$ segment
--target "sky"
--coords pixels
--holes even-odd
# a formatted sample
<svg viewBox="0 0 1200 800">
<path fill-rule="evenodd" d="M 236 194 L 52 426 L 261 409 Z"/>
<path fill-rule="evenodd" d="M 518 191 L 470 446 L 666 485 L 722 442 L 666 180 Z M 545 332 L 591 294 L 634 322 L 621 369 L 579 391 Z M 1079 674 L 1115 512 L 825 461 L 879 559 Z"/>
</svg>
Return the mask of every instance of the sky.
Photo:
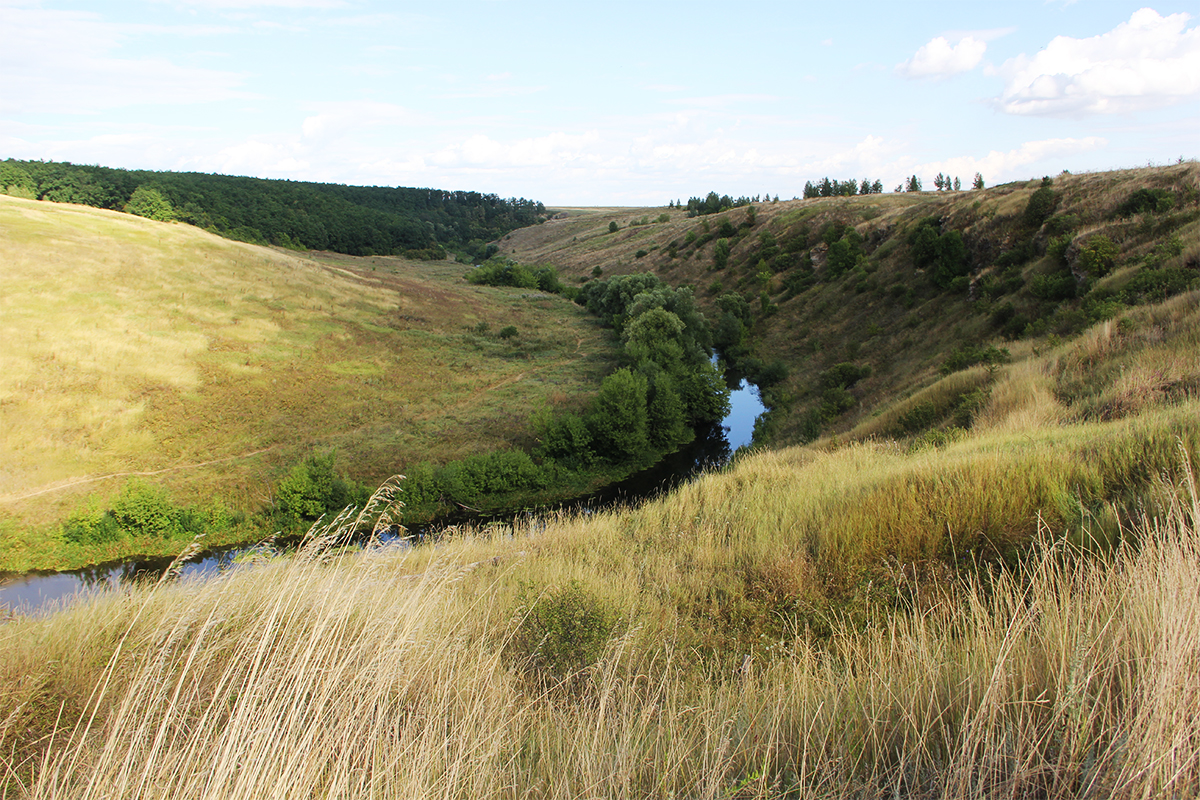
<svg viewBox="0 0 1200 800">
<path fill-rule="evenodd" d="M 538 200 L 550 206 L 657 205 L 707 194 L 800 196 L 807 180 L 881 179 L 888 192 L 915 173 L 929 189 L 939 171 L 970 182 L 978 171 L 988 185 L 1055 174 L 1171 163 L 1200 156 L 1200 1 L 1005 0 L 1001 2 L 748 0 L 744 2 L 444 0 L 419 3 L 366 0 L 0 0 L 0 158 L 40 159 L 134 169 L 193 171 L 337 183 L 470 190 Z"/>
</svg>

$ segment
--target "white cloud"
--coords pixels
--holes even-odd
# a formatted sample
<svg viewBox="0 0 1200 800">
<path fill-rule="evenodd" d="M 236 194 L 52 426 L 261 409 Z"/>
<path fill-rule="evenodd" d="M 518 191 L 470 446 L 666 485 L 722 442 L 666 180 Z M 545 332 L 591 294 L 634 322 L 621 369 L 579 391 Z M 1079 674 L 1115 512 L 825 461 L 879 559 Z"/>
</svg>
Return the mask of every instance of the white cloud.
<svg viewBox="0 0 1200 800">
<path fill-rule="evenodd" d="M 1085 39 L 1058 36 L 1032 57 L 1023 54 L 1004 63 L 998 71 L 1006 83 L 996 105 L 1010 114 L 1079 116 L 1089 114 L 1130 112 L 1167 105 L 1200 94 L 1200 27 L 1185 28 L 1190 17 L 1186 12 L 1163 17 L 1152 9 L 1143 8 L 1108 33 Z"/>
<path fill-rule="evenodd" d="M 972 36 L 963 37 L 956 45 L 952 46 L 946 38 L 938 36 L 920 48 L 912 58 L 898 65 L 895 70 L 900 74 L 910 78 L 943 78 L 969 71 L 975 68 L 982 59 L 987 47 L 985 42 Z"/>
<path fill-rule="evenodd" d="M 234 73 L 179 66 L 161 58 L 126 59 L 109 55 L 125 37 L 135 34 L 175 32 L 189 34 L 214 32 L 213 28 L 150 29 L 145 26 L 125 26 L 101 22 L 95 15 L 82 12 L 0 6 L 0 29 L 5 30 L 5 47 L 0 50 L 0 80 L 5 88 L 0 94 L 0 110 L 4 113 L 89 113 L 104 109 L 143 104 L 180 104 L 204 102 L 235 97 L 242 77 Z"/>
<path fill-rule="evenodd" d="M 967 185 L 977 171 L 991 184 L 1028 176 L 1028 166 L 1051 159 L 1061 159 L 1066 156 L 1101 149 L 1107 145 L 1107 139 L 1092 136 L 1079 138 L 1059 138 L 1026 142 L 1017 148 L 1003 152 L 993 150 L 983 156 L 965 156 L 918 164 L 899 171 L 905 174 L 916 174 L 923 177 L 927 184 L 931 184 L 931 176 L 939 172 L 953 176 L 960 176 Z M 1058 171 L 1058 164 L 1050 167 L 1051 171 Z"/>
</svg>

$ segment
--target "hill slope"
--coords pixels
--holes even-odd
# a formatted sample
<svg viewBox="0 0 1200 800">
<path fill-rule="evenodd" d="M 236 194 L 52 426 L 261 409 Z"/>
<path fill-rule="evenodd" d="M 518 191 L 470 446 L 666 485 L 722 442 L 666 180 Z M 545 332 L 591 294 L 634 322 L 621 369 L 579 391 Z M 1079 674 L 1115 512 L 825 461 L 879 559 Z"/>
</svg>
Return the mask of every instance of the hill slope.
<svg viewBox="0 0 1200 800">
<path fill-rule="evenodd" d="M 552 392 L 572 394 L 590 389 L 610 367 L 611 346 L 605 333 L 581 310 L 559 297 L 464 283 L 459 264 L 324 256 L 315 259 L 222 239 L 190 226 L 162 223 L 108 211 L 0 196 L 0 340 L 0 447 L 6 454 L 0 473 L 0 512 L 6 520 L 8 556 L 19 550 L 28 526 L 60 518 L 89 494 L 108 497 L 132 474 L 153 473 L 152 480 L 172 488 L 181 500 L 209 499 L 249 510 L 265 502 L 279 473 L 315 448 L 337 448 L 339 468 L 373 484 L 424 459 L 441 460 L 525 441 L 528 415 Z M 489 331 L 513 324 L 520 336 L 502 341 Z"/>
<path fill-rule="evenodd" d="M 651 270 L 671 283 L 693 286 L 713 325 L 721 325 L 732 307 L 747 325 L 727 353 L 786 365 L 790 375 L 767 393 L 778 410 L 763 440 L 776 444 L 803 442 L 824 434 L 848 431 L 941 378 L 942 370 L 1000 356 L 990 346 L 1020 360 L 1129 307 L 1159 300 L 1197 286 L 1200 281 L 1200 165 L 1190 161 L 1175 166 L 1056 177 L 967 192 L 924 192 L 777 202 L 695 218 L 673 208 L 570 211 L 540 226 L 518 230 L 502 240 L 502 252 L 521 261 L 552 264 L 576 280 Z M 1167 393 L 1195 392 L 1200 380 L 1194 362 L 1177 358 L 1154 379 Z M 866 433 L 904 435 L 947 423 L 951 408 L 939 406 L 924 424 L 863 427 Z M 828 372 L 840 364 L 854 365 L 862 377 L 841 378 Z M 1069 415 L 1100 413 L 1081 406 L 1064 412 Z M 959 385 L 960 395 L 984 387 L 977 379 L 974 386 Z"/>
</svg>

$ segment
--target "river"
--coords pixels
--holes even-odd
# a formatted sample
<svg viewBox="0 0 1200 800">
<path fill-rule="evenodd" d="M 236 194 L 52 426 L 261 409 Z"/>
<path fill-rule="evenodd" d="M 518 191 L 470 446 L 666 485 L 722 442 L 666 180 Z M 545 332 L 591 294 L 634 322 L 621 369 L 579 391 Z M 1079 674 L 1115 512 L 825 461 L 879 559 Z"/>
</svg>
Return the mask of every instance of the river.
<svg viewBox="0 0 1200 800">
<path fill-rule="evenodd" d="M 755 420 L 763 408 L 757 389 L 743 380 L 731 394 L 731 411 L 721 424 L 700 432 L 691 444 L 649 468 L 582 500 L 573 501 L 568 507 L 600 507 L 646 499 L 688 480 L 702 470 L 725 463 L 737 449 L 750 444 Z M 132 559 L 65 572 L 32 572 L 21 575 L 0 577 L 0 620 L 8 613 L 34 614 L 51 612 L 62 607 L 80 592 L 113 587 L 161 575 L 173 561 L 170 557 Z M 182 576 L 197 576 L 216 573 L 231 567 L 238 555 L 248 550 L 246 545 L 207 552 L 182 567 Z"/>
</svg>

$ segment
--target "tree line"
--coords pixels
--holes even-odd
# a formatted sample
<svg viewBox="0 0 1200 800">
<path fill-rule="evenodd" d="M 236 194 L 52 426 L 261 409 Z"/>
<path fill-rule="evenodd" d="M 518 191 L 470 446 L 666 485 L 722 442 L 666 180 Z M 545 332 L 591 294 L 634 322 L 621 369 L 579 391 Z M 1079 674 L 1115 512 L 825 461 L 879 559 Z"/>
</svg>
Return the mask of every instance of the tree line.
<svg viewBox="0 0 1200 800">
<path fill-rule="evenodd" d="M 545 207 L 539 202 L 476 192 L 418 188 L 364 186 L 263 179 L 212 174 L 129 170 L 77 164 L 9 159 L 0 163 L 0 192 L 33 199 L 82 204 L 164 220 L 179 220 L 236 240 L 303 249 L 328 250 L 354 255 L 404 254 L 418 257 L 445 258 L 446 248 L 474 255 L 508 232 L 544 220 Z"/>
</svg>

